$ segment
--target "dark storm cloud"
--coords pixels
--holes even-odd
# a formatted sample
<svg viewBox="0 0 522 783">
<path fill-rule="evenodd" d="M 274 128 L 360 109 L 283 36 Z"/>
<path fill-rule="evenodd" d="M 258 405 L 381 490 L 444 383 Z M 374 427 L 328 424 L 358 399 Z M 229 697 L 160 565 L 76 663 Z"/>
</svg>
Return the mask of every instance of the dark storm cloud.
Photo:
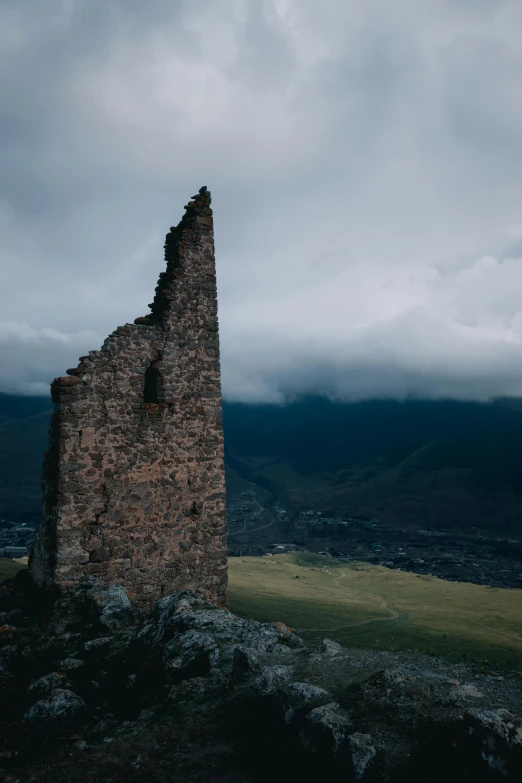
<svg viewBox="0 0 522 783">
<path fill-rule="evenodd" d="M 23 3 L 4 2 L 0 10 L 0 246 L 2 313 L 0 317 L 1 390 L 39 393 L 118 325 L 146 312 L 162 263 L 162 240 L 194 189 L 208 183 L 214 194 L 224 389 L 228 398 L 276 400 L 310 390 L 354 399 L 375 396 L 449 396 L 477 399 L 522 392 L 522 135 L 522 7 L 517 0 L 498 2 L 345 2 L 318 4 L 313 0 L 202 0 L 198 3 L 125 0 L 29 0 Z"/>
</svg>

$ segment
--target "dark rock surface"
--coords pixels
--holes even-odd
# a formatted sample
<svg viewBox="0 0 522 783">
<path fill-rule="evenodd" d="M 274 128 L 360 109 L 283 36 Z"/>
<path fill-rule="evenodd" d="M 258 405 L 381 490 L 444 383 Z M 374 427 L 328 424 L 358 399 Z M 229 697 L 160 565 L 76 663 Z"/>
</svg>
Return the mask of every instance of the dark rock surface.
<svg viewBox="0 0 522 783">
<path fill-rule="evenodd" d="M 198 592 L 182 591 L 159 600 L 146 618 L 117 591 L 87 579 L 73 596 L 43 603 L 22 576 L 0 587 L 0 609 L 15 619 L 0 628 L 0 779 L 9 783 L 89 781 L 167 781 L 225 783 L 289 780 L 390 781 L 396 783 L 520 780 L 522 769 L 522 677 L 514 671 L 483 672 L 428 656 L 344 649 L 330 640 L 311 650 L 286 626 L 244 620 L 216 607 Z"/>
</svg>

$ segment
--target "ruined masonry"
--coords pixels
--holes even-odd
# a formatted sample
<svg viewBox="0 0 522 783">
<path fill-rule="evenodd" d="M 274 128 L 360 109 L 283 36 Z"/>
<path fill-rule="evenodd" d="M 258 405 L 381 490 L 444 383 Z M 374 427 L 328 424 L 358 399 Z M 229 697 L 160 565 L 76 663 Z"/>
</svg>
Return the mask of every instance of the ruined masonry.
<svg viewBox="0 0 522 783">
<path fill-rule="evenodd" d="M 45 456 L 43 479 L 43 521 L 29 565 L 34 579 L 40 586 L 69 590 L 89 574 L 106 583 L 122 584 L 136 603 L 147 611 L 158 598 L 181 588 L 203 588 L 216 605 L 226 606 L 227 573 L 222 415 L 213 226 L 210 192 L 204 186 L 185 208 L 186 212 L 178 226 L 170 229 L 165 245 L 166 272 L 161 272 L 150 314 L 118 328 L 106 339 L 102 349 L 81 358 L 78 367 L 67 371 L 68 376 L 55 379 L 50 387 L 55 408 L 50 431 L 50 447 Z"/>
</svg>

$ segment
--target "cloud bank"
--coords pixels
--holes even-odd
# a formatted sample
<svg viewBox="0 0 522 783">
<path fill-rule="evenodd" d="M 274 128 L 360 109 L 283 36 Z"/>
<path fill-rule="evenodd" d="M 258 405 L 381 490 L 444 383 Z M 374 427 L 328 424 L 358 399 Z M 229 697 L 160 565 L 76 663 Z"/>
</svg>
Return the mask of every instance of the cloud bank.
<svg viewBox="0 0 522 783">
<path fill-rule="evenodd" d="M 29 0 L 24 4 L 5 3 L 0 10 L 0 391 L 46 394 L 49 382 L 121 324 L 145 313 L 162 266 L 162 240 L 191 194 L 204 183 L 212 190 L 215 216 L 224 394 L 228 399 L 275 402 L 310 391 L 352 400 L 379 396 L 478 399 L 522 393 L 522 8 L 518 0 L 431 0 L 391 4 L 382 0 L 336 0 L 321 6 L 311 0 L 202 0 L 198 3 L 124 0 Z"/>
</svg>

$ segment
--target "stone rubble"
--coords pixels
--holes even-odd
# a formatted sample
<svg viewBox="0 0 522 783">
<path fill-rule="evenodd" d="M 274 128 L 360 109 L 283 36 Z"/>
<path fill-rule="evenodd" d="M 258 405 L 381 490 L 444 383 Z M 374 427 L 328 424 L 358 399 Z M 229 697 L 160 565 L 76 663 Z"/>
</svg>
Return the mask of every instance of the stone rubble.
<svg viewBox="0 0 522 783">
<path fill-rule="evenodd" d="M 35 611 L 23 607 L 24 624 L 0 630 L 0 700 L 9 706 L 0 726 L 0 734 L 6 738 L 0 759 L 5 781 L 38 781 L 45 768 L 54 783 L 122 779 L 107 772 L 116 753 L 125 780 L 187 780 L 242 781 L 287 780 L 290 773 L 302 781 L 317 780 L 318 774 L 348 781 L 410 783 L 422 780 L 444 783 L 451 779 L 486 781 L 515 780 L 522 769 L 522 677 L 516 672 L 479 673 L 463 665 L 418 655 L 346 649 L 326 638 L 316 649 L 308 649 L 292 630 L 280 623 L 259 623 L 239 618 L 213 604 L 202 592 L 186 590 L 161 598 L 146 617 L 94 579 L 79 584 L 75 594 Z M 229 769 L 230 777 L 204 777 L 202 769 L 212 767 Z M 0 608 L 3 594 L 12 602 L 15 586 L 0 587 Z M 185 777 L 173 771 L 183 767 Z"/>
</svg>

